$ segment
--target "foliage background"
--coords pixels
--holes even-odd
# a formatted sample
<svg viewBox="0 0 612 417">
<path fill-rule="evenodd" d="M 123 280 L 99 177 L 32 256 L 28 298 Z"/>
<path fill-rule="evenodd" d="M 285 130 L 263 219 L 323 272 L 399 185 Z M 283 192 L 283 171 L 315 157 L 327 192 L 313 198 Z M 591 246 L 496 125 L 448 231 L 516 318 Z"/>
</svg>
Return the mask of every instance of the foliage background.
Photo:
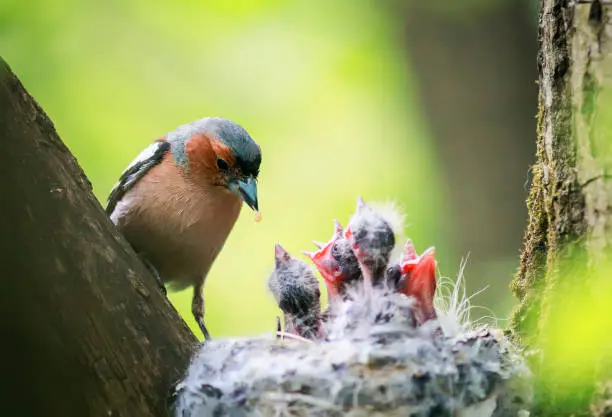
<svg viewBox="0 0 612 417">
<path fill-rule="evenodd" d="M 257 225 L 246 208 L 210 273 L 205 290 L 207 322 L 213 336 L 253 334 L 273 330 L 277 311 L 265 284 L 273 263 L 273 244 L 278 241 L 295 254 L 312 248 L 311 239 L 326 241 L 331 235 L 334 217 L 346 224 L 359 194 L 367 201 L 395 200 L 408 217 L 404 233 L 413 239 L 419 251 L 435 244 L 441 273 L 455 278 L 461 257 L 472 254 L 465 273 L 471 292 L 490 285 L 475 301 L 503 319 L 513 302 L 507 285 L 515 269 L 525 215 L 522 197 L 534 140 L 535 90 L 535 55 L 524 53 L 528 71 L 516 59 L 502 60 L 511 53 L 483 23 L 506 18 L 507 1 L 433 2 L 382 2 L 338 0 L 331 2 L 264 0 L 150 2 L 141 0 L 82 1 L 78 0 L 5 0 L 0 3 L 0 53 L 49 115 L 90 179 L 101 203 L 127 163 L 150 141 L 184 123 L 206 116 L 219 115 L 240 122 L 264 148 L 259 197 L 264 220 Z M 197 328 L 190 314 L 191 289 L 169 296 L 193 329 Z M 535 10 L 531 1 L 524 4 L 530 41 L 527 49 L 535 45 Z M 509 94 L 503 88 L 517 79 L 529 89 L 527 95 Z M 528 144 L 515 153 L 506 150 L 518 142 Z M 513 126 L 525 126 L 526 135 L 512 133 Z M 509 43 L 516 38 L 511 31 L 502 38 Z M 494 126 L 509 135 L 490 133 Z M 435 61 L 436 53 L 452 60 Z M 486 97 L 484 102 L 473 101 L 471 97 Z M 502 226 L 517 230 L 509 235 Z M 489 65 L 504 61 L 503 68 Z M 474 146 L 473 137 L 484 139 Z"/>
</svg>

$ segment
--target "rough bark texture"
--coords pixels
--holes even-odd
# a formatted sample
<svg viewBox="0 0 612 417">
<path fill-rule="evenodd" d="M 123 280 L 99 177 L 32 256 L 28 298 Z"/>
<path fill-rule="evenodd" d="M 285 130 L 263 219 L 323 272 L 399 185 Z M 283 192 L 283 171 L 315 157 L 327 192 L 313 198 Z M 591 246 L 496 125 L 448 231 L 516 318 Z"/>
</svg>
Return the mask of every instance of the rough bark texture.
<svg viewBox="0 0 612 417">
<path fill-rule="evenodd" d="M 0 228 L 1 250 L 0 332 L 3 346 L 0 393 L 0 415 L 53 417 L 82 416 L 166 416 L 165 400 L 171 384 L 181 376 L 197 341 L 177 313 L 159 291 L 152 276 L 148 273 L 127 242 L 119 235 L 92 194 L 91 185 L 75 159 L 57 135 L 52 123 L 0 58 L 0 175 L 2 179 Z"/>
<path fill-rule="evenodd" d="M 526 346 L 533 346 L 541 342 L 542 331 L 553 314 L 569 306 L 551 302 L 551 294 L 563 287 L 579 291 L 584 288 L 586 273 L 581 276 L 574 274 L 575 280 L 570 283 L 571 275 L 558 273 L 565 260 L 578 261 L 585 269 L 595 264 L 607 255 L 612 241 L 612 182 L 608 173 L 612 162 L 609 133 L 610 115 L 602 111 L 609 107 L 610 84 L 612 79 L 612 28 L 609 24 L 610 6 L 597 1 L 587 4 L 562 0 L 541 0 L 539 33 L 540 47 L 538 58 L 540 92 L 537 139 L 537 161 L 533 168 L 533 182 L 528 200 L 529 222 L 519 268 L 512 288 L 521 301 L 512 318 L 511 328 Z M 579 415 L 589 415 L 588 409 L 572 410 L 556 408 L 561 399 L 547 396 L 545 387 L 540 387 L 541 403 L 535 415 L 565 415 L 571 411 Z"/>
</svg>

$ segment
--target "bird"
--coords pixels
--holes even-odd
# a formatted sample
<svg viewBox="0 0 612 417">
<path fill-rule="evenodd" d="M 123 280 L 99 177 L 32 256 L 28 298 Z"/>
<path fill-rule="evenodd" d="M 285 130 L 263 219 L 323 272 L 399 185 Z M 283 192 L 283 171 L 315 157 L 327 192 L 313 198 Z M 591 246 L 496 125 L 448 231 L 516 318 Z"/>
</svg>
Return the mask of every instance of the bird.
<svg viewBox="0 0 612 417">
<path fill-rule="evenodd" d="M 399 262 L 400 270 L 401 275 L 397 283 L 397 288 L 399 292 L 409 297 L 413 297 L 416 301 L 415 312 L 417 323 L 421 324 L 429 320 L 433 320 L 437 318 L 436 311 L 434 305 L 434 297 L 436 289 L 436 269 L 437 263 L 435 257 L 435 248 L 431 247 L 426 250 L 420 255 L 418 255 L 411 240 L 408 240 L 404 246 L 404 250 Z"/>
<path fill-rule="evenodd" d="M 388 221 L 375 210 L 365 203 L 365 202 L 360 196 L 357 200 L 356 211 L 350 219 L 344 234 L 344 236 L 349 242 L 361 268 L 363 279 L 367 286 L 379 285 L 384 280 L 387 267 L 392 251 L 395 245 L 395 233 Z"/>
<path fill-rule="evenodd" d="M 302 251 L 314 264 L 323 278 L 327 288 L 329 299 L 333 301 L 345 298 L 347 289 L 357 283 L 365 281 L 370 285 L 381 285 L 393 280 L 399 279 L 399 266 L 386 268 L 395 243 L 395 233 L 389 222 L 379 213 L 366 204 L 360 196 L 357 200 L 356 210 L 345 230 L 338 220 L 334 220 L 334 234 L 326 244 L 313 241 L 319 250 L 315 252 Z"/>
<path fill-rule="evenodd" d="M 181 126 L 154 141 L 139 154 L 123 172 L 109 195 L 105 211 L 111 220 L 132 246 L 156 279 L 162 292 L 166 294 L 166 282 L 175 290 L 193 287 L 192 313 L 206 341 L 212 339 L 204 321 L 204 303 L 203 288 L 207 274 L 234 226 L 244 203 L 259 215 L 257 183 L 262 157 L 261 148 L 242 126 L 225 118 L 206 117 Z"/>
<path fill-rule="evenodd" d="M 320 243 L 313 241 L 319 250 L 315 252 L 302 251 L 313 263 L 321 275 L 326 285 L 329 301 L 341 300 L 346 294 L 347 287 L 354 283 L 362 280 L 362 273 L 357 259 L 348 240 L 344 237 L 344 229 L 338 220 L 334 220 L 334 233 L 331 239 L 326 243 Z"/>
<path fill-rule="evenodd" d="M 407 239 L 398 260 L 393 262 L 390 262 L 384 274 L 383 283 L 386 287 L 399 291 L 405 285 L 406 277 L 401 268 L 407 263 L 411 263 L 418 258 L 418 255 L 411 239 Z"/>
<path fill-rule="evenodd" d="M 320 294 L 319 283 L 310 267 L 304 262 L 294 257 L 279 244 L 275 244 L 275 268 L 268 280 L 268 286 L 285 317 L 285 327 L 287 333 L 294 334 L 307 339 L 317 338 L 320 334 Z"/>
</svg>

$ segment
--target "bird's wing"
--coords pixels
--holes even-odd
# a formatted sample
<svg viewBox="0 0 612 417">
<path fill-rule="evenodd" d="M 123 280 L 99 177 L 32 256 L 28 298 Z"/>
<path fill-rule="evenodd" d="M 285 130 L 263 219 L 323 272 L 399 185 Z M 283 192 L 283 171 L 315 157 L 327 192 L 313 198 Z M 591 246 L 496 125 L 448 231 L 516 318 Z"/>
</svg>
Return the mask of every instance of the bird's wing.
<svg viewBox="0 0 612 417">
<path fill-rule="evenodd" d="M 153 143 L 143 150 L 130 164 L 122 174 L 120 178 L 111 191 L 108 200 L 106 211 L 108 215 L 112 214 L 117 204 L 125 194 L 141 178 L 154 166 L 161 162 L 165 154 L 170 148 L 170 143 L 166 141 L 158 141 Z"/>
</svg>

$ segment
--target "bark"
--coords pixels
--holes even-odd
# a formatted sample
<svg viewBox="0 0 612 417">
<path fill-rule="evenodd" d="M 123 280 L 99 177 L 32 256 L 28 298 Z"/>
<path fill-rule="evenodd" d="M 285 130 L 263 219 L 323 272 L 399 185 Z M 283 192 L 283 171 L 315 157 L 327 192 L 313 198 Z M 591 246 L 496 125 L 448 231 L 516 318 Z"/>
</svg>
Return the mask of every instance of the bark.
<svg viewBox="0 0 612 417">
<path fill-rule="evenodd" d="M 0 331 L 3 347 L 0 393 L 0 415 L 60 417 L 73 416 L 166 416 L 165 400 L 172 383 L 179 378 L 187 365 L 196 340 L 184 322 L 158 289 L 154 279 L 139 260 L 129 245 L 116 230 L 93 195 L 91 185 L 74 158 L 58 136 L 52 123 L 4 62 L 0 58 L 0 174 L 2 178 L 0 227 L 1 251 Z"/>
<path fill-rule="evenodd" d="M 521 301 L 515 311 L 510 326 L 516 337 L 529 347 L 542 346 L 542 337 L 553 316 L 569 306 L 554 302 L 553 294 L 562 288 L 573 290 L 577 294 L 586 290 L 586 271 L 608 257 L 612 236 L 612 183 L 609 170 L 612 165 L 612 156 L 609 139 L 610 113 L 606 114 L 610 101 L 612 66 L 611 44 L 612 28 L 609 24 L 610 7 L 597 1 L 589 4 L 560 0 L 542 0 L 540 14 L 538 67 L 540 92 L 537 137 L 537 161 L 533 167 L 533 182 L 528 200 L 529 221 L 518 271 L 512 288 Z M 539 404 L 535 415 L 589 415 L 589 400 L 600 377 L 595 372 L 585 392 L 566 394 L 583 397 L 576 408 L 562 407 L 562 395 L 552 396 L 548 391 L 551 387 L 545 384 L 538 387 Z M 570 274 L 559 273 L 567 260 L 579 263 L 582 268 L 578 273 Z M 536 373 L 546 352 L 533 362 Z M 573 377 L 568 375 L 559 375 L 560 379 Z M 568 344 L 573 341 L 568 333 Z"/>
</svg>

